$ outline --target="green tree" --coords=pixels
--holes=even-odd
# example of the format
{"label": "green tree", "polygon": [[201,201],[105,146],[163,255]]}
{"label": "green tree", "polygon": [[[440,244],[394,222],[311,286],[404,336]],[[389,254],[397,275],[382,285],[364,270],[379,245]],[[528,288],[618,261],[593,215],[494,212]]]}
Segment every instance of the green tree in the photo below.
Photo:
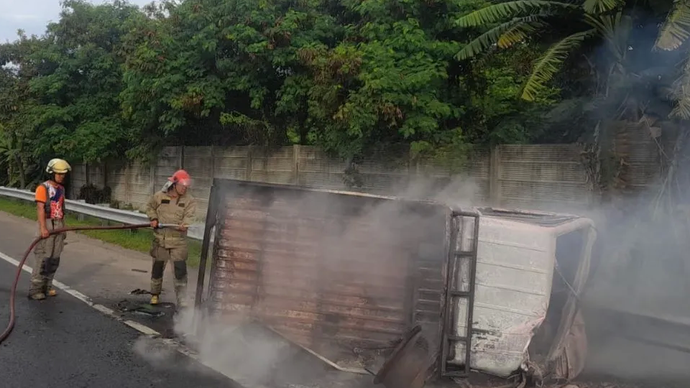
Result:
{"label": "green tree", "polygon": [[64,1],[60,21],[49,25],[45,39],[49,44],[42,50],[33,53],[32,60],[45,66],[39,77],[33,77],[30,82],[31,91],[36,98],[37,104],[32,111],[32,125],[41,135],[35,145],[36,156],[61,155],[66,156],[75,161],[93,162],[120,155],[126,147],[126,126],[123,122],[119,108],[118,98],[122,78],[120,67],[124,60],[120,53],[122,36],[126,33],[123,22],[138,12],[137,8],[120,1],[98,6],[79,0]]}
{"label": "green tree", "polygon": [[[385,0],[372,2],[345,2],[352,24],[345,39],[334,48],[318,47],[303,50],[303,56],[311,69],[314,85],[311,89],[310,114],[313,137],[317,143],[344,156],[372,153],[372,147],[385,148],[391,144],[411,144],[414,150],[421,152],[459,146],[468,142],[502,141],[528,138],[523,128],[517,130],[521,134],[509,134],[517,128],[496,116],[487,119],[482,111],[492,114],[511,111],[513,125],[531,114],[519,115],[519,105],[507,84],[521,77],[511,66],[495,61],[482,69],[461,66],[454,56],[463,46],[460,39],[467,34],[455,24],[455,15],[467,13],[483,5],[483,1],[463,1],[447,0],[421,3]],[[504,125],[502,134],[495,136],[491,132],[500,125]],[[503,75],[502,79],[491,79],[491,72]],[[486,107],[475,107],[479,103],[487,103]]]}
{"label": "green tree", "polygon": [[3,183],[24,188],[31,186],[39,177],[40,169],[34,148],[41,135],[33,125],[37,100],[31,92],[30,82],[45,70],[44,64],[33,60],[32,55],[36,52],[44,49],[48,45],[45,41],[34,36],[28,38],[23,31],[19,31],[18,40],[12,44],[0,45],[0,155],[2,167],[6,174]]}
{"label": "green tree", "polygon": [[196,0],[178,4],[164,3],[167,15],[156,13],[154,20],[140,19],[128,39],[128,57],[124,78],[126,87],[122,94],[122,108],[140,132],[148,136],[154,135],[163,144],[171,140],[188,144],[248,144],[271,145],[288,143],[291,131],[298,134],[294,141],[307,142],[306,133],[302,130],[306,116],[306,94],[309,84],[298,54],[302,47],[318,44],[333,44],[342,28],[334,22],[334,18],[322,12],[323,2],[315,0],[303,2],[292,1]]}

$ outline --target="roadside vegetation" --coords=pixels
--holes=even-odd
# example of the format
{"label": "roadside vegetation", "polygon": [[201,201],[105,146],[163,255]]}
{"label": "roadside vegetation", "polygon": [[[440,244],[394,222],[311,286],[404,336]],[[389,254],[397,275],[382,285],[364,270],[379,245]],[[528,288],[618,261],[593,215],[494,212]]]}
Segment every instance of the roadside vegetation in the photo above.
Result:
{"label": "roadside vegetation", "polygon": [[[141,8],[120,0],[97,5],[81,0],[65,0],[60,18],[47,26],[44,34],[30,36],[19,30],[16,40],[0,44],[0,185],[32,190],[45,177],[42,171],[49,159],[60,156],[76,164],[115,161],[153,162],[163,146],[254,146],[269,149],[293,144],[317,146],[344,160],[344,173],[355,173],[362,158],[402,152],[415,158],[437,159],[462,158],[472,147],[511,143],[581,143],[590,187],[606,200],[626,191],[630,183],[625,170],[635,157],[615,147],[617,139],[644,132],[650,145],[659,145],[658,157],[664,168],[659,198],[679,197],[690,183],[690,173],[676,167],[688,140],[687,121],[690,117],[690,52],[686,41],[690,35],[690,8],[685,1],[661,0],[517,0],[513,1],[463,0],[402,1],[398,0],[163,0]],[[109,195],[89,189],[95,201],[104,201]],[[652,205],[660,209],[658,198]]]}
{"label": "roadside vegetation", "polygon": [[[607,138],[612,132],[637,131],[644,124],[653,136],[674,131],[690,117],[690,70],[686,40],[690,33],[690,9],[686,3],[673,1],[591,0],[570,2],[521,0],[502,2],[481,0],[377,1],[289,0],[165,0],[140,8],[120,0],[97,5],[80,0],[65,0],[60,19],[47,25],[44,35],[30,36],[19,30],[16,41],[0,44],[0,185],[32,189],[43,178],[42,169],[51,157],[63,157],[75,163],[95,163],[115,159],[150,161],[164,145],[254,145],[268,148],[292,144],[315,145],[348,161],[396,149],[408,149],[414,157],[443,158],[467,152],[467,144],[487,146],[504,143],[585,143],[608,148]],[[611,159],[605,150],[595,154],[602,162]]]}

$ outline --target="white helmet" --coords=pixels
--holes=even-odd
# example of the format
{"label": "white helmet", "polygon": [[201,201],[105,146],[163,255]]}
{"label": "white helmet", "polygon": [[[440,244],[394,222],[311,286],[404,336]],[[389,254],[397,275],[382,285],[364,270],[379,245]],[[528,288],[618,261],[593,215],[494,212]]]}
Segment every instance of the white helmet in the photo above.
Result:
{"label": "white helmet", "polygon": [[53,158],[55,159],[50,160],[46,168],[46,172],[50,174],[56,173],[59,174],[65,174],[71,171],[71,167],[67,161],[57,158]]}

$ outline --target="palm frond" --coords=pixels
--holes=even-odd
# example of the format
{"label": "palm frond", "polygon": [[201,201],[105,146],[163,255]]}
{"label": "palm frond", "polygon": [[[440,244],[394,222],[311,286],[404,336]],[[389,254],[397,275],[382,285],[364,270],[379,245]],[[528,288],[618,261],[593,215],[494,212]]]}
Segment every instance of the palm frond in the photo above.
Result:
{"label": "palm frond", "polygon": [[457,60],[464,60],[475,56],[489,47],[494,44],[498,44],[499,47],[506,48],[524,39],[528,33],[533,32],[546,25],[540,19],[542,15],[536,15],[513,19],[489,30],[470,42],[460,50],[456,56]]}
{"label": "palm frond", "polygon": [[676,0],[672,9],[666,19],[657,38],[654,48],[670,51],[679,48],[690,36],[690,3],[686,0]]}
{"label": "palm frond", "polygon": [[586,23],[590,25],[596,29],[603,37],[610,41],[614,41],[616,38],[616,32],[621,22],[622,15],[621,11],[613,15],[594,15],[586,14],[584,18]]}
{"label": "palm frond", "polygon": [[519,0],[517,1],[511,1],[492,5],[472,12],[457,19],[456,24],[460,27],[474,27],[498,22],[510,17],[517,17],[527,13],[532,13],[534,12],[543,13],[548,10],[558,9],[569,10],[574,10],[578,9],[578,5],[556,1],[534,0]]}
{"label": "palm frond", "polygon": [[586,13],[591,14],[595,14],[607,12],[617,8],[626,2],[623,0],[585,0],[583,7]]}
{"label": "palm frond", "polygon": [[620,11],[614,14],[599,15],[585,14],[585,22],[594,27],[598,32],[606,40],[607,46],[618,62],[622,62],[625,58],[629,43],[629,36],[632,30],[632,20],[629,15],[625,15]]}
{"label": "palm frond", "polygon": [[677,118],[681,119],[686,120],[690,119],[690,96],[688,97],[684,97],[677,101],[675,105],[671,111],[669,115],[672,118]]}
{"label": "palm frond", "polygon": [[547,25],[543,20],[541,15],[537,15],[535,16],[530,16],[526,17],[519,23],[515,25],[501,35],[497,43],[499,47],[504,49],[512,46],[517,43],[524,41],[529,35],[536,32],[541,29],[545,28]]}
{"label": "palm frond", "polygon": [[674,106],[669,115],[670,118],[677,118],[686,120],[690,119],[690,60],[685,64],[679,77],[674,82],[669,91],[669,99],[674,102]]}
{"label": "palm frond", "polygon": [[596,35],[596,30],[592,29],[585,31],[576,33],[565,38],[551,46],[540,59],[538,59],[532,72],[523,90],[522,98],[529,101],[534,101],[538,93],[560,68],[570,52],[580,46],[583,41],[592,36]]}

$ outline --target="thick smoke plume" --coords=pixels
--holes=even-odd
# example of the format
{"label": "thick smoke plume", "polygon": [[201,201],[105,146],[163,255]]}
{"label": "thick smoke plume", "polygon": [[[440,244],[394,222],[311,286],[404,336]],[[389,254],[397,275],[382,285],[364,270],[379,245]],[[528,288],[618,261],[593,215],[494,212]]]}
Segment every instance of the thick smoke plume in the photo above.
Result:
{"label": "thick smoke plume", "polygon": [[[367,262],[362,254],[372,257],[362,245],[374,243],[394,247],[418,239],[426,234],[433,233],[427,247],[419,246],[435,258],[443,248],[444,228],[443,218],[430,219],[428,214],[402,213],[396,201],[385,201],[364,209],[364,213],[354,216],[349,214],[351,204],[334,196],[314,196],[307,193],[303,198],[284,203],[278,195],[270,211],[278,213],[287,211],[295,218],[307,218],[281,236],[293,242],[308,243],[313,237],[314,229],[313,222],[325,220],[314,250],[295,256],[302,259],[319,255],[316,268],[295,268],[299,272],[282,271],[276,279],[273,274],[265,273],[264,288],[298,284],[303,287],[313,286],[313,293],[318,294],[320,278],[327,277],[329,282],[349,284],[354,276],[365,276],[359,286],[369,297],[371,304],[386,306],[403,297],[402,291],[392,286],[391,295],[381,291],[376,277],[404,276],[405,268],[403,254],[424,254],[420,252],[408,252],[400,248],[386,252],[376,251],[377,255],[389,255],[389,259]],[[384,359],[362,360],[353,355],[350,361],[340,363],[341,367],[360,370],[361,374],[340,372],[261,324],[251,323],[248,315],[239,310],[229,318],[209,316],[199,311],[188,310],[177,315],[175,322],[174,332],[197,350],[200,361],[247,387],[336,387],[361,388],[373,386],[373,376],[364,369],[375,372]],[[414,181],[395,197],[433,200],[455,206],[470,206],[480,188],[469,178],[456,178],[449,184],[430,190],[431,180]],[[165,365],[166,352],[149,350],[146,357],[155,365]],[[321,347],[319,354],[332,355],[343,349],[330,349]],[[337,218],[350,217],[344,225]],[[281,259],[269,257],[267,252],[264,260]],[[277,305],[276,310],[289,307]],[[284,292],[293,292],[289,286]],[[304,283],[309,278],[313,284]],[[273,294],[281,292],[273,288]]]}
{"label": "thick smoke plume", "polygon": [[[689,379],[690,374],[685,367],[690,361],[688,353],[678,349],[641,342],[636,339],[659,341],[682,347],[685,341],[690,349],[690,337],[680,325],[659,329],[656,323],[636,318],[645,315],[663,320],[690,321],[690,303],[685,301],[690,282],[690,271],[686,271],[688,246],[690,229],[684,223],[686,219],[678,209],[670,207],[650,211],[650,199],[660,188],[654,187],[647,192],[587,209],[546,204],[533,206],[542,210],[582,215],[593,219],[596,223],[598,239],[586,293],[579,296],[584,310],[589,344],[588,364],[582,379],[618,379],[639,382]],[[202,362],[248,387],[345,387],[360,388],[373,386],[372,376],[336,373],[333,369],[261,325],[245,325],[247,316],[237,313],[235,323],[187,311],[178,316],[174,332],[188,340],[198,352]],[[418,224],[417,232],[425,229],[425,219],[398,215],[395,209],[385,205],[371,208],[349,227],[325,237],[330,245],[329,251],[321,257],[323,267],[299,273],[282,272],[284,283],[300,282],[308,274],[318,280],[320,270],[340,269],[345,273],[360,264],[356,253],[359,248],[342,242],[363,234],[360,225],[367,224],[371,229],[364,233],[367,238],[390,243],[417,237],[390,232],[405,223]],[[439,187],[433,179],[421,179],[398,191],[397,197],[433,200],[455,207],[487,206],[485,189],[474,179],[459,177]],[[343,212],[342,203],[325,201],[316,203],[313,196],[303,201],[289,204],[298,215],[301,209],[312,215],[326,216]],[[290,239],[309,240],[310,232],[306,226],[292,231]],[[165,365],[166,352],[148,352],[150,360],[158,365]],[[615,321],[605,311],[624,310],[631,313]],[[396,270],[372,267],[371,272],[376,273]],[[625,337],[622,329],[625,323],[631,326],[625,334],[634,340]],[[386,303],[385,299],[372,302]],[[687,203],[690,198],[680,198]]]}

